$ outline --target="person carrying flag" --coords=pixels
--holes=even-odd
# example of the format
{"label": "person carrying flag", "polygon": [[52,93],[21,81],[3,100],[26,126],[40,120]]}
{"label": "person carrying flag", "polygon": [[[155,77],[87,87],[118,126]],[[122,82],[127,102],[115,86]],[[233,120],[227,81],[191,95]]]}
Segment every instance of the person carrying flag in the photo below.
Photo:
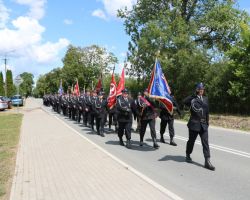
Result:
{"label": "person carrying flag", "polygon": [[159,146],[157,143],[156,139],[155,120],[157,116],[156,110],[155,109],[157,105],[156,104],[154,100],[150,98],[149,97],[148,89],[145,89],[144,92],[144,96],[141,96],[139,102],[138,101],[139,106],[141,122],[140,135],[140,146],[143,146],[143,141],[147,126],[149,123],[150,131],[153,143],[153,147],[157,149]]}

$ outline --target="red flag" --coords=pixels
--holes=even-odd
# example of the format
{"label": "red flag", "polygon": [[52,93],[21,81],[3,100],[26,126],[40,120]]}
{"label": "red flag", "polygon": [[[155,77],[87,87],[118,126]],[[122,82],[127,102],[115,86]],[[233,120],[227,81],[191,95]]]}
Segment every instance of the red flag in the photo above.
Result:
{"label": "red flag", "polygon": [[74,88],[74,91],[75,95],[80,96],[80,92],[78,83],[78,79],[77,82]]}
{"label": "red flag", "polygon": [[96,90],[98,94],[101,90],[102,86],[102,82],[101,77],[100,77],[96,86]]}
{"label": "red flag", "polygon": [[124,68],[123,68],[120,78],[119,83],[117,87],[116,92],[117,92],[116,95],[117,96],[121,95],[122,91],[125,87],[125,72]]}
{"label": "red flag", "polygon": [[110,90],[108,100],[108,106],[111,110],[113,107],[116,103],[116,83],[114,74],[112,74],[112,76],[110,86]]}

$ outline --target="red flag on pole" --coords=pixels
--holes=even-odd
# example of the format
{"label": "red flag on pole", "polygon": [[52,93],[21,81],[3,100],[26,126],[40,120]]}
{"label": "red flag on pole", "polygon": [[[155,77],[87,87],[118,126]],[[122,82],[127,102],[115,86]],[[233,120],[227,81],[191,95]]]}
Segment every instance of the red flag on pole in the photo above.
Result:
{"label": "red flag on pole", "polygon": [[108,106],[111,110],[113,107],[116,103],[116,91],[117,93],[116,88],[116,83],[114,73],[112,75],[110,86],[110,90],[108,100]]}
{"label": "red flag on pole", "polygon": [[78,79],[77,82],[74,88],[74,91],[75,95],[80,96],[80,92],[78,83]]}
{"label": "red flag on pole", "polygon": [[98,94],[101,90],[102,86],[102,82],[101,77],[100,77],[96,86],[96,90]]}
{"label": "red flag on pole", "polygon": [[119,83],[117,87],[117,89],[116,92],[117,90],[116,96],[117,96],[121,95],[122,91],[125,87],[125,69],[123,68],[120,78]]}

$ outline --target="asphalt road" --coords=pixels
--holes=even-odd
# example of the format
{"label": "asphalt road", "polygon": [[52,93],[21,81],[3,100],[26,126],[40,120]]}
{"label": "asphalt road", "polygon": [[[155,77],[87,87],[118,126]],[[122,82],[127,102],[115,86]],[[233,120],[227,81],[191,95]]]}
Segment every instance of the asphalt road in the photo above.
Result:
{"label": "asphalt road", "polygon": [[[190,164],[185,162],[185,154],[186,142],[188,134],[186,123],[176,121],[175,126],[177,147],[168,145],[169,139],[168,132],[165,133],[166,144],[159,143],[160,147],[158,150],[153,149],[149,129],[145,135],[145,143],[147,144],[142,147],[139,146],[139,134],[132,132],[132,149],[128,149],[119,145],[117,134],[107,131],[106,137],[100,137],[84,126],[55,113],[50,108],[41,106],[48,112],[66,123],[71,127],[112,154],[161,185],[184,199],[193,200],[207,199],[246,200],[250,200],[250,132],[246,133],[232,130],[213,127],[209,127],[209,136],[211,152],[211,162],[216,167],[216,171],[211,171],[204,168],[204,159],[199,138],[196,142],[192,156],[194,163]],[[158,130],[158,139],[159,137],[159,119],[155,128]],[[41,105],[41,100],[36,101]]]}

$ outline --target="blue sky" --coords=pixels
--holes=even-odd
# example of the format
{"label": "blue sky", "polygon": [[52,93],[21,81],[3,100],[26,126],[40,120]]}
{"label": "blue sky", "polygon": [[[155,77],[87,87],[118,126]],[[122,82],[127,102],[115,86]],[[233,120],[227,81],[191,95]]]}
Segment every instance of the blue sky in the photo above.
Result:
{"label": "blue sky", "polygon": [[[56,0],[0,0],[0,57],[4,58],[5,54],[9,58],[8,63],[8,68],[12,69],[14,76],[26,71],[33,73],[36,77],[49,71],[56,67],[62,67],[61,61],[69,44],[77,46],[86,46],[96,44],[106,48],[117,56],[119,60],[117,67],[117,73],[120,70],[126,54],[129,39],[124,30],[123,22],[116,17],[116,10],[125,6],[131,7],[137,0],[72,0],[68,1]],[[250,11],[250,0],[238,0],[239,8]],[[1,58],[0,70],[4,70],[3,60]]]}

